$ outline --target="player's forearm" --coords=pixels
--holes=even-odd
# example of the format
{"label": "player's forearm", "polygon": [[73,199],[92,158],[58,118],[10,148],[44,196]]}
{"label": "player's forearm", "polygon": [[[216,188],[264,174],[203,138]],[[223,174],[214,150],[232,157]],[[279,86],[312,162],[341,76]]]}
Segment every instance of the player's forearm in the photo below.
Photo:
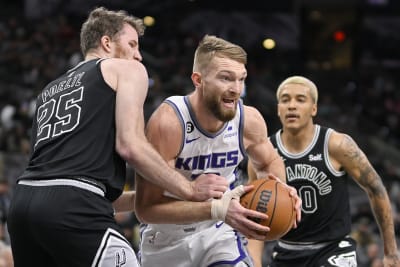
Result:
{"label": "player's forearm", "polygon": [[268,171],[279,178],[284,182],[286,182],[286,178],[285,167],[284,163],[281,157],[279,156],[277,156],[271,161],[268,167]]}
{"label": "player's forearm", "polygon": [[211,220],[211,202],[200,202],[178,201],[173,200],[166,202],[150,206],[145,205],[138,207],[137,213],[140,221],[144,223],[161,224],[185,224],[192,223],[200,221]]}
{"label": "player's forearm", "polygon": [[376,193],[372,196],[370,196],[370,201],[371,205],[375,218],[380,230],[381,235],[384,245],[384,255],[393,255],[397,253],[397,248],[395,236],[394,226],[394,222],[393,218],[389,199],[385,189],[384,188],[379,192],[381,193]]}
{"label": "player's forearm", "polygon": [[194,192],[189,181],[168,165],[167,163],[145,138],[144,140],[137,140],[134,149],[120,148],[123,150],[122,155],[125,160],[134,167],[135,171],[139,173],[143,177],[149,181],[165,189],[175,195],[184,199],[191,200]]}
{"label": "player's forearm", "polygon": [[250,255],[253,261],[254,265],[254,267],[262,267],[262,257],[264,249],[264,242],[262,241],[251,239],[250,240],[249,238],[247,247]]}
{"label": "player's forearm", "polygon": [[121,212],[134,211],[135,199],[135,191],[126,191],[122,193],[122,194],[118,199],[113,202],[113,206],[115,210],[115,212]]}

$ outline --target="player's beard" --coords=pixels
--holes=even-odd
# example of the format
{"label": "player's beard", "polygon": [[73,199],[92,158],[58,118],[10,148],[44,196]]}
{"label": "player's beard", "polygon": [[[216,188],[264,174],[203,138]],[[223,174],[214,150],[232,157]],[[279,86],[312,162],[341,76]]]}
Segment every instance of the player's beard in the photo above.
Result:
{"label": "player's beard", "polygon": [[221,104],[220,102],[220,98],[212,94],[207,94],[204,99],[206,106],[213,115],[219,120],[225,122],[232,120],[235,116],[237,108],[237,104],[233,110],[231,109],[224,109]]}

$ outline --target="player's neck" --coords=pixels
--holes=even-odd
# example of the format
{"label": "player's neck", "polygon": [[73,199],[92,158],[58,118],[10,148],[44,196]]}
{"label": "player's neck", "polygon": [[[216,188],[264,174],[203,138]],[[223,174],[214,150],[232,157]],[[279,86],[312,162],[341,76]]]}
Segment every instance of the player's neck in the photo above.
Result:
{"label": "player's neck", "polygon": [[309,146],[312,141],[314,137],[315,129],[315,125],[312,123],[307,125],[303,128],[295,130],[289,129],[284,129],[281,138],[285,148],[290,152],[293,153],[298,153],[302,152]]}

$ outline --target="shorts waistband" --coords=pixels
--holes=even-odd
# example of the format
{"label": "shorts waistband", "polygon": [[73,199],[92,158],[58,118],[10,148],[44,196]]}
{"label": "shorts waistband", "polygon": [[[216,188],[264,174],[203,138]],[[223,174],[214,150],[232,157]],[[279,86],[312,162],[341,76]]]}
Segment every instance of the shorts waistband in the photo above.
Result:
{"label": "shorts waistband", "polygon": [[223,223],[222,221],[214,221],[208,220],[210,221],[205,221],[188,224],[149,224],[148,223],[147,228],[151,229],[154,231],[158,232],[162,232],[169,235],[175,235],[179,236],[186,235],[190,235],[196,232],[202,231],[211,227],[215,227],[219,228]]}
{"label": "shorts waistband", "polygon": [[279,240],[278,241],[278,246],[284,248],[284,249],[300,251],[301,250],[307,250],[320,249],[330,244],[330,242],[311,243],[290,243]]}
{"label": "shorts waistband", "polygon": [[[36,180],[22,180],[18,181],[18,184],[33,186],[57,186],[61,185],[68,186],[72,186],[80,188],[97,194],[103,197],[105,196],[105,186],[102,184],[97,182],[95,183],[91,179],[83,178],[70,179],[56,178],[58,179]],[[103,189],[102,187],[104,187],[104,191]]]}

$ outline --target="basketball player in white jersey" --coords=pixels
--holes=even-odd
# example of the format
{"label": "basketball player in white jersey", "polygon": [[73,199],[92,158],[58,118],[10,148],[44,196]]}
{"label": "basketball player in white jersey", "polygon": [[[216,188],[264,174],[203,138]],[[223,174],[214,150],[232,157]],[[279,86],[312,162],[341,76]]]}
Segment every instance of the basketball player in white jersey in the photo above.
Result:
{"label": "basketball player in white jersey", "polygon": [[[236,169],[247,153],[261,178],[285,180],[284,163],[268,140],[266,123],[260,113],[254,108],[243,105],[240,99],[247,74],[245,66],[247,59],[247,54],[241,47],[214,36],[205,35],[195,52],[192,80],[195,88],[194,92],[186,96],[171,96],[152,114],[147,126],[147,135],[149,140],[169,164],[174,167],[191,181],[196,179],[200,174],[213,173],[227,178],[232,190],[225,193],[222,199],[196,203],[182,200],[138,176],[136,182],[136,214],[142,223],[141,232],[140,259],[142,267],[165,266],[177,267],[182,266],[253,266],[245,246],[248,240],[243,236],[262,240],[268,228],[258,224],[247,217],[265,218],[265,214],[246,209],[239,204],[239,197],[250,188],[237,185]],[[288,193],[296,199],[296,208],[298,217],[301,201],[294,189],[288,186]]]}

